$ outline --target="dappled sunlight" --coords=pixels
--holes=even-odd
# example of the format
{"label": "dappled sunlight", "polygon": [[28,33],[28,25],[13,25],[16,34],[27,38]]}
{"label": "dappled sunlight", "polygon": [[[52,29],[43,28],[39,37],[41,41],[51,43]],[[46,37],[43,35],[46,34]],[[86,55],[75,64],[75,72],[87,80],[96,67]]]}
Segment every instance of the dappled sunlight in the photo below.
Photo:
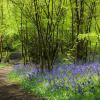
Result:
{"label": "dappled sunlight", "polygon": [[0,100],[58,100],[100,100],[100,0],[0,0]]}

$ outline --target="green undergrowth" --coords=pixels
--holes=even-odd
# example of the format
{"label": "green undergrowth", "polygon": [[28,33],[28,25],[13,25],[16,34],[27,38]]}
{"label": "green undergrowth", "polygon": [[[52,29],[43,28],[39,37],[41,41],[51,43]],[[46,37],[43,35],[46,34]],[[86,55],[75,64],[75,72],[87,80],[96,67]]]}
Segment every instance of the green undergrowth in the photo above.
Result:
{"label": "green undergrowth", "polygon": [[12,71],[12,73],[11,71],[8,75],[8,80],[9,78],[10,82],[14,82],[20,84],[21,84],[23,80],[22,77],[21,77],[16,73]]}
{"label": "green undergrowth", "polygon": [[[95,49],[96,45],[98,50],[99,50],[100,46],[100,41],[99,43],[100,38],[100,34],[98,34],[94,32],[86,34],[79,34],[78,38],[81,39],[86,39],[90,41],[91,41],[91,45],[92,49]],[[90,46],[90,43],[89,44]]]}
{"label": "green undergrowth", "polygon": [[0,64],[0,68],[4,68],[8,66],[8,64],[2,63]]}
{"label": "green undergrowth", "polygon": [[[55,90],[52,89],[52,86],[48,85],[49,83],[46,81],[45,80],[41,82],[37,82],[37,80],[38,79],[34,78],[31,80],[26,79],[14,72],[12,72],[8,75],[10,76],[8,77],[10,81],[19,83],[24,90],[29,92],[34,93],[39,96],[42,97],[48,98],[46,99],[49,100],[99,100],[100,98],[100,85],[97,80],[98,80],[98,76],[93,76],[94,85],[93,83],[93,85],[91,84],[85,87],[81,88],[82,91],[80,91],[81,93],[76,92],[78,91],[78,87],[76,87],[76,91],[72,91],[74,90],[72,88],[68,89],[67,87],[67,90],[65,86],[65,88],[58,88]],[[82,82],[86,81],[86,77],[84,80],[84,78],[79,81],[77,81],[77,84],[81,84]],[[71,87],[70,84],[69,87]],[[88,77],[87,80],[88,82]]]}

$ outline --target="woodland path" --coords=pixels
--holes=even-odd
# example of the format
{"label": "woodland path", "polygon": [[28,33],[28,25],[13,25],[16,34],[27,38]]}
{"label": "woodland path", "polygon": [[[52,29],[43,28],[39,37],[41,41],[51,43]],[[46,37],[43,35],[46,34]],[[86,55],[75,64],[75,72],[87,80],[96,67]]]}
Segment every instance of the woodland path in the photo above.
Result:
{"label": "woodland path", "polygon": [[14,83],[9,82],[7,79],[7,74],[14,68],[10,67],[6,67],[4,68],[0,68],[0,100],[46,100],[42,98],[32,94],[26,92],[20,88],[20,86]]}

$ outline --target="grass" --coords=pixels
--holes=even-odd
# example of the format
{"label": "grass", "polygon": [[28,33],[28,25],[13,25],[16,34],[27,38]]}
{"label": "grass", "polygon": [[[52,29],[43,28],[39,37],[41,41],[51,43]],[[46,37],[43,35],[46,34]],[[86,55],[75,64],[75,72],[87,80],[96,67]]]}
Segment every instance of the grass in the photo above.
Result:
{"label": "grass", "polygon": [[12,72],[8,74],[8,78],[11,82],[15,82],[16,83],[21,84],[22,80],[23,81],[21,77],[16,73],[14,72]]}
{"label": "grass", "polygon": [[8,65],[7,64],[1,63],[0,66],[0,68],[4,68]]}
{"label": "grass", "polygon": [[[52,75],[50,74],[49,73],[49,79],[51,76],[51,80],[46,79],[45,76],[47,76],[48,78],[48,74],[43,74],[39,73],[41,74],[35,76],[34,72],[32,78],[28,77],[25,73],[23,74],[21,73],[25,72],[21,70],[24,68],[20,69],[22,68],[18,69],[17,69],[18,71],[15,71],[15,70],[9,74],[9,78],[11,81],[18,82],[21,86],[24,89],[29,92],[31,92],[35,93],[40,96],[42,96],[48,99],[49,100],[100,100],[100,79],[99,75],[94,73],[92,76],[90,74],[89,77],[87,71],[84,76],[79,79],[75,81],[75,86],[71,85],[73,84],[72,79],[70,83],[67,76],[63,78],[65,80],[63,84],[62,82],[63,82],[61,78],[61,77],[57,79],[55,78],[57,74]],[[59,75],[60,74],[64,71],[62,71],[62,67],[61,67]],[[80,76],[79,73],[74,77],[78,77]],[[71,73],[71,72],[67,72],[69,75],[70,77]],[[19,75],[19,71],[20,70],[21,75],[20,73]],[[100,67],[100,66],[98,67],[99,69]],[[28,75],[30,76],[29,73]]]}

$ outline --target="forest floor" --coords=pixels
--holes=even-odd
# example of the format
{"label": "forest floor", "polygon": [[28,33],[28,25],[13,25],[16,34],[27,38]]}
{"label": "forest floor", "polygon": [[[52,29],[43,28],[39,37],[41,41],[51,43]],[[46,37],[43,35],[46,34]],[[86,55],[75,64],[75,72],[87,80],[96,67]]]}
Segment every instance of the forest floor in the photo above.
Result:
{"label": "forest floor", "polygon": [[30,93],[25,92],[22,88],[21,90],[21,87],[17,84],[9,82],[9,80],[7,80],[7,76],[9,72],[11,72],[13,68],[12,67],[8,67],[8,66],[4,68],[0,68],[0,100],[44,100],[46,99],[37,96]]}

